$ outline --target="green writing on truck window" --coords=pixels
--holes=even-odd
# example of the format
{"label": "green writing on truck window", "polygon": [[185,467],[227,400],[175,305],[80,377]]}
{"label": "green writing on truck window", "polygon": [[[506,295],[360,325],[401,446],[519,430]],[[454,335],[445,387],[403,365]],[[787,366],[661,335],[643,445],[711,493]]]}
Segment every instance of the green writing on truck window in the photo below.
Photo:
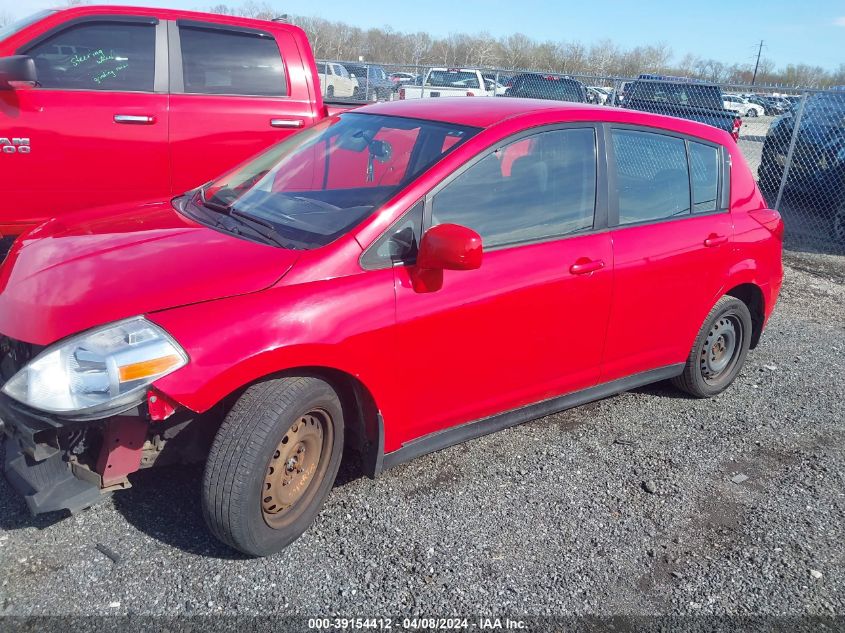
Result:
{"label": "green writing on truck window", "polygon": [[84,54],[75,54],[71,57],[70,61],[73,66],[77,67],[87,61],[92,60],[97,64],[102,64],[107,61],[116,60],[116,57],[112,54],[106,55],[102,49],[100,49]]}
{"label": "green writing on truck window", "polygon": [[128,68],[128,64],[123,64],[118,66],[111,70],[104,71],[94,76],[93,77],[93,81],[98,84],[100,84],[104,81],[108,79],[117,77],[118,73]]}

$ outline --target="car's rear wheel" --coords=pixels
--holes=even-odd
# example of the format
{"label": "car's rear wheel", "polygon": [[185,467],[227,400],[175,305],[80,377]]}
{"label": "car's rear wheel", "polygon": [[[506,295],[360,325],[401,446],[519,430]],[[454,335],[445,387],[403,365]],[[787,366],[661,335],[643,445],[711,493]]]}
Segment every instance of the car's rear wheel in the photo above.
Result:
{"label": "car's rear wheel", "polygon": [[751,118],[759,116],[758,115],[756,109],[751,108],[753,109],[749,109],[746,113],[746,116]]}
{"label": "car's rear wheel", "polygon": [[706,319],[696,339],[681,375],[673,379],[673,384],[680,389],[698,398],[706,398],[714,396],[725,390],[733,381],[743,366],[750,345],[752,330],[752,322],[750,312],[744,302],[732,296],[724,296],[716,304]]}
{"label": "car's rear wheel", "polygon": [[205,470],[203,489],[203,510],[206,521],[213,534],[223,542],[248,555],[263,556],[277,552],[297,538],[311,525],[334,482],[341,459],[343,443],[343,423],[342,408],[337,395],[328,383],[315,377],[291,377],[264,381],[248,388],[229,411],[214,440]]}

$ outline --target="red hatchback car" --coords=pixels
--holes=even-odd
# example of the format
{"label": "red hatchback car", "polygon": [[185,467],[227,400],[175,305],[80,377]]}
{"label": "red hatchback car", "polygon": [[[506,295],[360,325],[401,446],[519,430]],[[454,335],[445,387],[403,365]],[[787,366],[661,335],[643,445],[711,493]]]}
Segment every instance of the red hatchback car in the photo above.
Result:
{"label": "red hatchback car", "polygon": [[618,109],[518,99],[431,99],[377,104],[330,118],[286,140],[212,183],[175,199],[64,216],[35,228],[16,242],[0,272],[1,413],[6,433],[6,474],[34,512],[83,509],[110,491],[126,487],[132,471],[177,461],[206,460],[202,503],[209,528],[221,540],[249,555],[267,555],[289,544],[309,526],[332,486],[346,444],[361,451],[369,475],[415,456],[627,389],[667,378],[696,398],[716,395],[731,385],[773,310],[782,280],[780,215],[767,207],[736,145],[726,132],[689,121]]}

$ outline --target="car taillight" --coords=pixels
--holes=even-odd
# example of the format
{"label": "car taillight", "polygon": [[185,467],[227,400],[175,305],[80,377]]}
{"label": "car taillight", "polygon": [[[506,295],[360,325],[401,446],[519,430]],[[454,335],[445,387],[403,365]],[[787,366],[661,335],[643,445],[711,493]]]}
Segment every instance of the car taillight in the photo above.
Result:
{"label": "car taillight", "polygon": [[406,97],[406,92],[404,88],[401,88],[399,91],[399,98],[400,100],[404,100]]}
{"label": "car taillight", "polygon": [[736,141],[738,141],[740,128],[742,124],[742,121],[740,117],[735,117],[733,121],[733,127],[731,133],[732,138]]}
{"label": "car taillight", "polygon": [[781,216],[778,211],[771,209],[759,209],[748,212],[752,218],[771,232],[777,239],[782,240],[784,233],[784,224]]}
{"label": "car taillight", "polygon": [[469,91],[467,91],[466,94],[466,96],[470,97],[475,96],[473,92]]}

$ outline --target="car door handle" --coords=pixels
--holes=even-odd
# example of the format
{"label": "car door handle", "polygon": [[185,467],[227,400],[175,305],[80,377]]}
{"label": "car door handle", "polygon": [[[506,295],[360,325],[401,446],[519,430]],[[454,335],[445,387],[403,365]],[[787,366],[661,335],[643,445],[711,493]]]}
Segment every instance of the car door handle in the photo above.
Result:
{"label": "car door handle", "polygon": [[570,272],[575,275],[588,274],[603,269],[605,265],[604,260],[590,260],[586,258],[581,258],[571,265]]}
{"label": "car door handle", "polygon": [[122,124],[134,124],[147,125],[154,124],[156,120],[155,116],[149,115],[138,115],[116,114],[114,116],[114,122]]}
{"label": "car door handle", "polygon": [[304,121],[300,119],[291,119],[275,118],[270,120],[270,126],[277,128],[300,128],[304,126]]}
{"label": "car door handle", "polygon": [[704,247],[714,247],[722,244],[728,242],[728,237],[723,235],[712,234],[704,240]]}

